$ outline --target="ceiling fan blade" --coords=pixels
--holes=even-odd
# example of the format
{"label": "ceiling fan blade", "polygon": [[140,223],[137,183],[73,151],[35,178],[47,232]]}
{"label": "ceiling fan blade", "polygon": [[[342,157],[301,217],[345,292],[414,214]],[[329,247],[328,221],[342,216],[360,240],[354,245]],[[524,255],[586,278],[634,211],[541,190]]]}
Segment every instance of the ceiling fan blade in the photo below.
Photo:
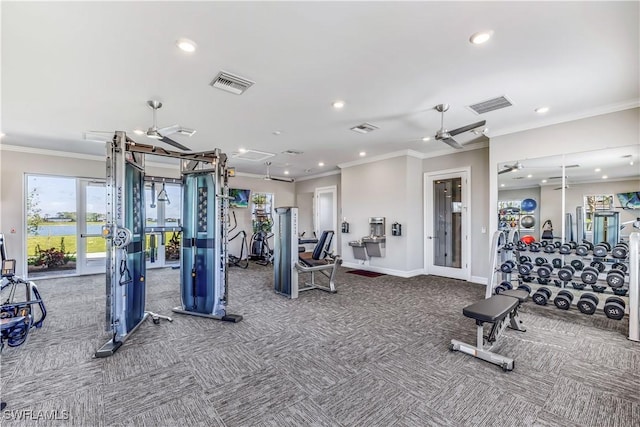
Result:
{"label": "ceiling fan blade", "polygon": [[485,125],[486,124],[486,120],[484,120],[479,122],[465,126],[449,131],[449,135],[454,136],[471,130]]}
{"label": "ceiling fan blade", "polygon": [[173,146],[181,150],[186,151],[191,151],[191,149],[167,137],[162,136],[161,141],[165,143]]}
{"label": "ceiling fan blade", "polygon": [[173,134],[177,132],[181,129],[180,125],[175,124],[171,126],[159,129],[158,130],[159,133],[165,136],[167,136]]}
{"label": "ceiling fan blade", "polygon": [[457,149],[461,149],[464,147],[452,138],[443,138],[439,140],[443,142],[444,142],[450,146]]}
{"label": "ceiling fan blade", "polygon": [[514,168],[510,167],[507,168],[503,170],[498,172],[499,176],[501,174],[508,173],[514,170]]}
{"label": "ceiling fan blade", "polygon": [[276,181],[283,182],[292,183],[294,180],[291,178],[280,178],[268,176],[268,177],[263,178],[266,180]]}

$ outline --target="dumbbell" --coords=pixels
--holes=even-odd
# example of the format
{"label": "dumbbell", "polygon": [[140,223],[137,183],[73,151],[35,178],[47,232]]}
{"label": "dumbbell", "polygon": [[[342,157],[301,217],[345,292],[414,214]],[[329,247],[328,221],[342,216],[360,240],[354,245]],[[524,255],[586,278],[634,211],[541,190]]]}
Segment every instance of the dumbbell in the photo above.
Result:
{"label": "dumbbell", "polygon": [[514,244],[512,242],[508,242],[510,243],[506,243],[503,247],[503,250],[510,251],[514,249]]}
{"label": "dumbbell", "polygon": [[623,288],[619,288],[617,289],[613,289],[613,291],[614,295],[621,296],[626,296],[628,292],[628,289]]}
{"label": "dumbbell", "polygon": [[545,247],[550,243],[546,240],[542,240],[540,243],[540,244],[543,248]]}
{"label": "dumbbell", "polygon": [[606,279],[607,284],[612,288],[619,288],[623,286],[625,278],[625,273],[620,270],[616,269],[612,269],[608,271]]}
{"label": "dumbbell", "polygon": [[593,267],[589,266],[584,268],[581,274],[581,279],[583,283],[590,285],[594,284],[597,282],[599,273],[597,269]]}
{"label": "dumbbell", "polygon": [[544,247],[543,251],[546,253],[551,254],[555,253],[557,248],[556,247],[554,244],[548,244]]}
{"label": "dumbbell", "polygon": [[513,269],[516,265],[514,261],[510,260],[507,260],[501,264],[500,269],[503,273],[511,273]]}
{"label": "dumbbell", "polygon": [[541,287],[533,294],[532,298],[534,302],[538,305],[547,305],[548,301],[551,297],[552,293],[549,289],[545,287]]}
{"label": "dumbbell", "polygon": [[563,266],[562,259],[560,258],[554,258],[552,261],[552,266],[557,269],[561,268]]}
{"label": "dumbbell", "polygon": [[523,278],[522,276],[522,281],[524,281],[526,283],[530,283],[534,281],[535,279],[534,277],[530,276],[524,276]]}
{"label": "dumbbell", "polygon": [[582,271],[584,267],[584,265],[582,261],[580,260],[574,259],[576,260],[572,260],[570,264],[574,269],[576,271]]}
{"label": "dumbbell", "polygon": [[570,291],[566,290],[560,290],[554,299],[554,305],[558,308],[563,310],[567,310],[569,309],[574,298],[574,295]]}
{"label": "dumbbell", "polygon": [[577,290],[583,290],[586,286],[584,283],[578,282],[571,282],[572,287]]}
{"label": "dumbbell", "polygon": [[517,241],[515,247],[517,251],[526,251],[527,249],[527,244],[521,241]]}
{"label": "dumbbell", "polygon": [[499,295],[501,293],[506,290],[510,290],[514,288],[513,287],[510,282],[506,281],[503,281],[502,283],[495,288],[494,292]]}
{"label": "dumbbell", "polygon": [[595,260],[597,261],[592,261],[590,264],[591,267],[596,268],[596,270],[600,273],[604,272],[606,268],[605,264],[603,262],[599,261]]}
{"label": "dumbbell", "polygon": [[616,269],[621,271],[624,273],[626,273],[628,269],[628,268],[625,264],[618,262],[614,263],[613,263],[611,267],[612,269]]}
{"label": "dumbbell", "polygon": [[602,286],[594,284],[592,284],[591,287],[594,292],[600,293],[604,293],[605,289],[606,291],[606,286]]}
{"label": "dumbbell", "polygon": [[536,257],[534,261],[536,266],[540,266],[548,262],[548,261],[546,258],[542,257]]}
{"label": "dumbbell", "polygon": [[587,293],[583,293],[580,298],[577,304],[578,309],[584,314],[592,315],[596,312],[597,306],[599,303],[599,298],[595,294]]}
{"label": "dumbbell", "polygon": [[594,256],[597,257],[603,258],[607,256],[607,254],[611,249],[611,245],[607,242],[601,242],[593,247],[592,251]]}
{"label": "dumbbell", "polygon": [[541,248],[541,247],[540,243],[536,242],[529,244],[529,251],[532,252],[540,252]]}
{"label": "dumbbell", "polygon": [[589,251],[593,250],[593,244],[587,240],[583,240],[582,244],[577,245],[575,250],[577,255],[584,256],[588,255]]}
{"label": "dumbbell", "polygon": [[628,248],[627,244],[623,242],[619,242],[611,251],[613,257],[617,259],[624,259],[627,257],[628,253]]}
{"label": "dumbbell", "polygon": [[568,282],[572,280],[573,276],[575,273],[575,269],[570,265],[564,265],[558,270],[557,274],[560,280],[564,282]]}
{"label": "dumbbell", "polygon": [[521,255],[519,258],[519,262],[522,263],[527,262],[531,262],[531,258],[530,257],[525,255]]}
{"label": "dumbbell", "polygon": [[520,290],[524,290],[529,294],[530,294],[532,290],[530,286],[526,285],[521,285],[516,289]]}
{"label": "dumbbell", "polygon": [[528,261],[525,261],[518,266],[518,271],[520,275],[524,276],[528,276],[532,271],[534,267],[532,263]]}
{"label": "dumbbell", "polygon": [[620,298],[616,296],[612,296],[607,298],[603,309],[605,314],[608,318],[616,320],[620,320],[624,317],[625,311],[625,302]]}
{"label": "dumbbell", "polygon": [[538,267],[538,268],[536,272],[539,278],[545,279],[549,279],[552,274],[553,270],[553,266],[549,263],[545,263]]}
{"label": "dumbbell", "polygon": [[572,250],[571,245],[566,243],[564,244],[562,244],[559,248],[559,253],[565,255],[571,254]]}

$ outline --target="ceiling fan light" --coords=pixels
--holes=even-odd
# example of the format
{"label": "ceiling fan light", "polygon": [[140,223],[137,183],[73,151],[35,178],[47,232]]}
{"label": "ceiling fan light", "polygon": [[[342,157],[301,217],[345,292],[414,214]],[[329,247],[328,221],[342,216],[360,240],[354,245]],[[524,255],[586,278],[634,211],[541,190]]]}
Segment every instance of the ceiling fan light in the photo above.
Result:
{"label": "ceiling fan light", "polygon": [[535,110],[536,113],[541,114],[547,113],[549,111],[549,107],[543,106],[545,107],[540,107],[536,109]]}
{"label": "ceiling fan light", "polygon": [[475,45],[482,44],[486,42],[492,37],[493,33],[493,31],[489,30],[490,31],[485,31],[477,32],[471,35],[469,39],[470,43],[475,44]]}

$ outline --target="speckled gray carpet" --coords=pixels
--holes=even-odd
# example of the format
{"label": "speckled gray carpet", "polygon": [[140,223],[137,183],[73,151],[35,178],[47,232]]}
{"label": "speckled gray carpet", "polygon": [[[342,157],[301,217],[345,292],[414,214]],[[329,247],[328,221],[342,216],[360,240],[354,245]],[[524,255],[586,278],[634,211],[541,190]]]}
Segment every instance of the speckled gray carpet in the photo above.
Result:
{"label": "speckled gray carpet", "polygon": [[[627,317],[619,323],[599,313],[591,317],[527,303],[521,313],[528,332],[505,331],[494,351],[516,359],[514,372],[503,373],[499,367],[447,349],[452,338],[474,343],[475,322],[462,316],[463,307],[483,297],[484,287],[454,280],[423,276],[404,280],[390,276],[367,278],[339,271],[336,295],[314,290],[302,293],[298,300],[289,300],[272,292],[270,268],[252,264],[248,270],[230,269],[230,312],[244,315],[244,320],[237,324],[174,314],[174,323],[145,323],[111,359],[92,359],[92,355],[108,338],[104,330],[104,276],[43,280],[37,282],[50,312],[42,329],[34,330],[25,346],[4,351],[1,362],[2,398],[9,406],[2,416],[2,425],[153,426],[416,426],[443,425],[522,426],[640,426],[640,345],[625,339]],[[180,302],[177,269],[149,270],[147,308],[167,315]],[[54,410],[61,420],[17,421],[16,416],[42,417]]]}

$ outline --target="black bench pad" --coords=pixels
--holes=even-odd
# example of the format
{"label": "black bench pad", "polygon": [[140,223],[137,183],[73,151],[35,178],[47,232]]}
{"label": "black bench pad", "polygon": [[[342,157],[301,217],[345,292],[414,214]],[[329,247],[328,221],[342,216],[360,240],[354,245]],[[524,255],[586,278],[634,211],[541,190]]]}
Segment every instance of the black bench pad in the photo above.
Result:
{"label": "black bench pad", "polygon": [[495,295],[490,298],[479,301],[464,308],[463,311],[464,316],[483,322],[487,322],[494,323],[504,318],[519,305],[519,300],[516,298],[500,295]]}
{"label": "black bench pad", "polygon": [[514,289],[512,290],[506,290],[501,292],[500,295],[503,295],[516,298],[522,303],[528,300],[529,294],[526,290],[518,289]]}

